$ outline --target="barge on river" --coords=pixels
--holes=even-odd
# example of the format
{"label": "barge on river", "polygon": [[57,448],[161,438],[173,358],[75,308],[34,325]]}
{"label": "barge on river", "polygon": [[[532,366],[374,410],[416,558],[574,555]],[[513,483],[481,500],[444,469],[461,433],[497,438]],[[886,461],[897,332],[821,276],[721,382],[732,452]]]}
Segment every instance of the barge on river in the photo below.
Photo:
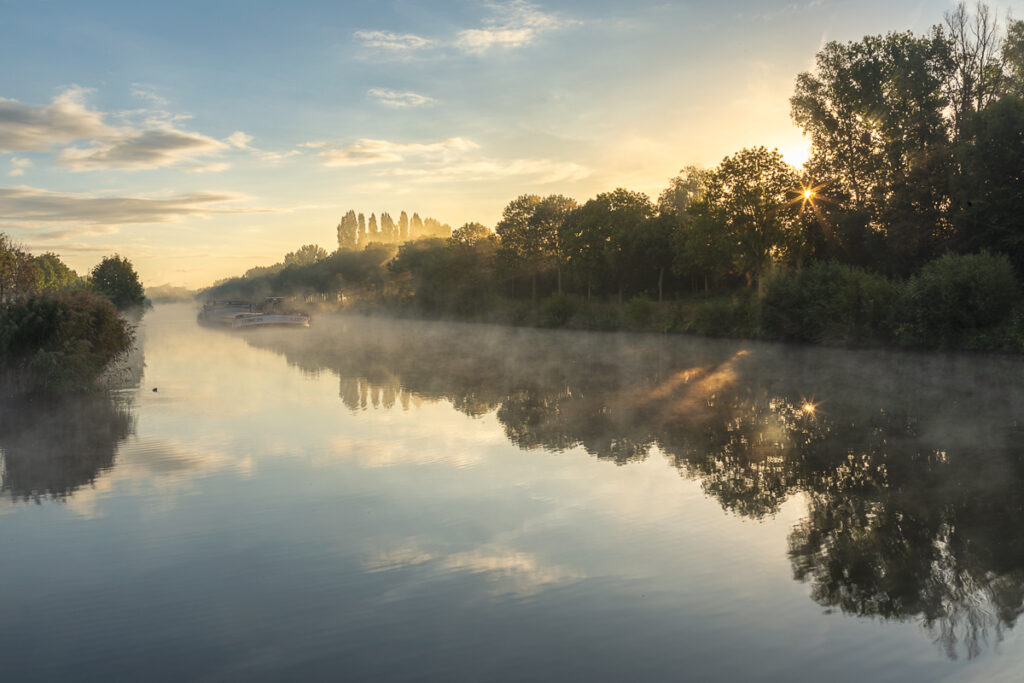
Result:
{"label": "barge on river", "polygon": [[245,301],[235,300],[206,302],[198,315],[198,321],[202,324],[240,329],[247,329],[267,327],[289,327],[308,328],[310,324],[310,315],[299,312],[290,312],[282,310],[282,299],[278,297],[268,297],[262,304],[258,305]]}

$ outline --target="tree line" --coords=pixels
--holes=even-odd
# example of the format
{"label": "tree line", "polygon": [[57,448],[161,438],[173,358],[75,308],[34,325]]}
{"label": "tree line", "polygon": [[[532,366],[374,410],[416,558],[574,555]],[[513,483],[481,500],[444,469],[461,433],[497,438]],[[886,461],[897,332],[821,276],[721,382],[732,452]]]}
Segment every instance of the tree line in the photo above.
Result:
{"label": "tree line", "polygon": [[368,222],[363,214],[350,209],[342,218],[337,227],[337,241],[339,250],[361,248],[373,242],[395,244],[426,237],[448,237],[452,230],[450,226],[430,217],[424,219],[414,212],[410,218],[404,209],[400,214],[397,222],[386,212],[381,212],[379,225],[375,214],[371,213]]}
{"label": "tree line", "polygon": [[[810,142],[809,159],[802,169],[789,165],[778,151],[761,146],[739,150],[711,168],[685,167],[656,198],[620,187],[582,202],[560,195],[523,194],[507,204],[493,232],[477,223],[467,223],[447,236],[402,239],[404,222],[387,221],[387,234],[401,244],[361,259],[314,253],[304,270],[246,285],[289,288],[285,293],[318,293],[329,298],[358,294],[365,301],[412,307],[425,312],[480,318],[483,311],[513,311],[494,316],[501,320],[604,327],[594,306],[616,304],[642,322],[667,299],[689,306],[662,314],[662,328],[805,339],[928,340],[928,320],[965,318],[963,335],[946,335],[952,345],[973,344],[993,325],[1011,326],[1024,345],[1024,312],[1017,284],[1024,266],[1024,21],[999,21],[983,3],[970,10],[962,3],[927,33],[898,32],[827,44],[816,55],[814,69],[797,75],[790,113]],[[349,212],[339,228],[339,246],[360,247],[360,216]],[[978,300],[1001,302],[998,320],[963,312]],[[522,314],[520,302],[538,302],[540,312]],[[829,323],[836,312],[845,317],[838,329]],[[366,269],[373,262],[379,269],[371,278]],[[842,336],[856,327],[856,339]]]}

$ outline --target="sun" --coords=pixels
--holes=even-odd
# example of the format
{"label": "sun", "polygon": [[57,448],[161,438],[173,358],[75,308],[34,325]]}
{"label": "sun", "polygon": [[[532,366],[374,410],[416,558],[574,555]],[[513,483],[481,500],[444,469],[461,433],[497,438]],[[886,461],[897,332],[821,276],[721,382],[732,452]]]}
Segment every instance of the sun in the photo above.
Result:
{"label": "sun", "polygon": [[815,189],[807,188],[803,190],[802,194],[805,200],[811,200],[816,194]]}

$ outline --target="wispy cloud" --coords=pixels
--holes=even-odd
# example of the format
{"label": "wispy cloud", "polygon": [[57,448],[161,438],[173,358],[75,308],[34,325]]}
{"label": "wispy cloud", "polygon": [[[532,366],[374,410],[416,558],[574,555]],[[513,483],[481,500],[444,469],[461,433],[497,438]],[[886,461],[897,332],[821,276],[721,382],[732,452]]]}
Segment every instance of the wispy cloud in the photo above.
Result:
{"label": "wispy cloud", "polygon": [[377,88],[373,88],[368,91],[368,95],[383,105],[395,108],[411,108],[429,106],[435,104],[436,99],[410,91],[397,91],[389,89]]}
{"label": "wispy cloud", "polygon": [[412,34],[402,34],[386,31],[377,31],[361,30],[355,32],[355,36],[365,47],[391,51],[407,51],[420,49],[433,46],[435,41]]}
{"label": "wispy cloud", "polygon": [[400,162],[412,157],[438,162],[442,162],[458,153],[475,149],[479,146],[471,140],[456,137],[434,143],[398,143],[385,140],[371,139],[362,139],[348,147],[326,147],[319,153],[325,166],[356,166],[372,164]]}
{"label": "wispy cloud", "polygon": [[[344,167],[379,165],[384,167],[372,174],[380,178],[395,178],[407,183],[426,184],[499,180],[512,177],[532,178],[539,182],[557,182],[578,180],[592,175],[592,169],[578,164],[548,159],[497,159],[480,157],[478,144],[466,138],[454,137],[442,141],[425,143],[405,143],[376,139],[363,139],[345,147],[321,146],[320,158],[325,166]],[[364,183],[360,189],[370,187]]]}
{"label": "wispy cloud", "polygon": [[78,226],[75,230],[69,229],[58,235],[55,231],[48,236],[52,238],[65,237],[71,234],[93,234],[113,231],[113,226],[133,224],[147,224],[168,222],[188,217],[201,217],[213,214],[266,212],[265,209],[224,206],[247,198],[242,195],[220,192],[196,192],[163,197],[109,196],[58,192],[26,186],[0,187],[0,224],[12,224],[30,228],[41,227],[54,223],[66,223]]}
{"label": "wispy cloud", "polygon": [[291,157],[300,154],[300,150],[290,150],[286,152],[275,152],[257,148],[249,144],[253,141],[254,137],[241,131],[234,131],[225,141],[227,144],[236,149],[247,151],[264,161],[275,163]]}
{"label": "wispy cloud", "polygon": [[14,177],[24,175],[26,169],[33,165],[31,159],[25,158],[11,157],[10,162],[13,168],[7,175]]}
{"label": "wispy cloud", "polygon": [[[224,141],[182,128],[180,123],[191,117],[158,109],[143,108],[107,113],[90,108],[84,100],[89,90],[75,87],[64,91],[47,106],[36,107],[0,97],[0,152],[26,151],[54,152],[58,163],[73,171],[121,170],[132,171],[177,167],[190,172],[219,172],[229,168],[231,164],[215,158],[234,149],[247,152],[259,160],[274,163],[298,154],[298,150],[275,152],[251,146],[254,137],[238,130]],[[155,104],[164,105],[166,100],[135,84],[132,93]],[[24,167],[14,168],[10,175],[22,175]],[[111,126],[107,119],[117,122]]]}
{"label": "wispy cloud", "polygon": [[167,107],[170,103],[166,98],[156,93],[153,87],[145,84],[135,83],[131,83],[131,92],[134,97],[150,102],[153,106],[163,108]]}
{"label": "wispy cloud", "polygon": [[58,161],[74,171],[85,171],[103,169],[145,170],[170,166],[226,150],[227,145],[215,139],[199,134],[168,128],[138,131],[127,130],[94,142],[88,147],[67,147],[59,154]]}
{"label": "wispy cloud", "polygon": [[491,15],[483,21],[481,26],[465,29],[445,38],[426,38],[415,34],[373,30],[359,30],[354,35],[364,48],[370,48],[380,53],[389,53],[398,58],[409,58],[412,54],[432,49],[450,48],[465,53],[481,53],[495,47],[516,48],[530,44],[542,33],[562,28],[580,22],[543,11],[538,5],[522,0],[511,0],[504,2],[489,2],[485,4]]}
{"label": "wispy cloud", "polygon": [[542,11],[539,7],[523,0],[514,0],[510,2],[501,3],[493,2],[487,4],[495,15],[483,23],[484,27],[464,30],[457,35],[455,45],[466,52],[481,52],[493,47],[520,47],[531,43],[540,33],[561,28],[573,22]]}
{"label": "wispy cloud", "polygon": [[103,113],[89,108],[85,103],[86,89],[73,87],[56,96],[51,103],[43,107],[33,107],[11,99],[0,98],[0,152],[31,151],[47,151],[56,145],[80,140],[115,135],[118,131],[105,123]]}

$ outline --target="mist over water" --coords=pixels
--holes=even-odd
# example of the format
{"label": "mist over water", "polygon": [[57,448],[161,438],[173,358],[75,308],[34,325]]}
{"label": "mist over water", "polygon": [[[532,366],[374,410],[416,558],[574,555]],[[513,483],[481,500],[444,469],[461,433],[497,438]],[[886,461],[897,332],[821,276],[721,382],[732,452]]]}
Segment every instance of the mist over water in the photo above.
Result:
{"label": "mist over water", "polygon": [[0,419],[0,545],[0,654],[17,679],[410,679],[785,680],[827,677],[832,680],[1013,679],[1024,659],[1017,621],[1024,604],[1024,449],[1021,445],[1024,363],[1015,358],[826,349],[649,335],[580,333],[337,316],[317,318],[310,330],[232,332],[198,327],[189,305],[159,306],[143,319],[140,348],[108,395],[54,405],[5,405]]}

